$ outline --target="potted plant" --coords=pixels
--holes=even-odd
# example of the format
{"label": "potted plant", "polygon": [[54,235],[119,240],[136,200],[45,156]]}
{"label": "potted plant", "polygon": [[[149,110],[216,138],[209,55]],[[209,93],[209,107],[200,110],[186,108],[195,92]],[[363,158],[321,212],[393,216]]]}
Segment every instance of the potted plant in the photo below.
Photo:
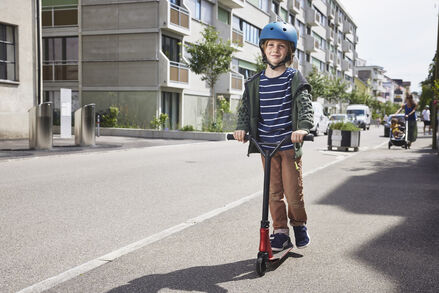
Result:
{"label": "potted plant", "polygon": [[328,136],[328,150],[332,150],[333,146],[340,150],[348,151],[349,148],[353,148],[355,152],[358,151],[360,143],[360,129],[350,122],[338,122],[330,125]]}

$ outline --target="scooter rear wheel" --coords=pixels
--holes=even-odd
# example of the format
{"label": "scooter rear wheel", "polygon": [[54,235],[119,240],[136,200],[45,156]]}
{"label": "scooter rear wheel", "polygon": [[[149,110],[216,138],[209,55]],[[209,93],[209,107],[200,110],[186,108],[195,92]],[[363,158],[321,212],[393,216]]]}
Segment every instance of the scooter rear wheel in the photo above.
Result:
{"label": "scooter rear wheel", "polygon": [[256,271],[259,276],[261,276],[261,277],[265,275],[266,267],[266,261],[264,257],[260,256],[258,256],[256,263]]}

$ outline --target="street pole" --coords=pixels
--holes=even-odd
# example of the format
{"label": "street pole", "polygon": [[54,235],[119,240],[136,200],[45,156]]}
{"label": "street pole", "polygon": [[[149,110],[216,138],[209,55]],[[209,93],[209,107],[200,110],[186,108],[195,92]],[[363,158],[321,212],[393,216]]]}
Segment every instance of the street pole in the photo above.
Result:
{"label": "street pole", "polygon": [[[433,130],[432,141],[432,149],[435,150],[437,149],[437,126],[438,128],[437,121],[437,109],[438,105],[436,103],[432,103],[431,107],[432,111],[431,120]],[[435,85],[435,83],[439,76],[439,24],[439,4],[438,7],[438,20],[437,41],[437,47],[435,57],[435,68],[434,73],[433,88]],[[439,100],[439,97],[436,97],[436,100]]]}
{"label": "street pole", "polygon": [[42,69],[41,62],[42,64],[41,43],[41,15],[40,0],[36,0],[36,14],[37,36],[37,87],[37,104],[42,104],[42,84],[41,86],[42,81],[42,77],[41,75]]}

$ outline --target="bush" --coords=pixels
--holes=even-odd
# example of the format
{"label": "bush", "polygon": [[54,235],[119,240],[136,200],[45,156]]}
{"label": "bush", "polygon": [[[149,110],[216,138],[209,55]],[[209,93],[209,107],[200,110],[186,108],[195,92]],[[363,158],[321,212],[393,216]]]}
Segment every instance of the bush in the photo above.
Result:
{"label": "bush", "polygon": [[187,125],[185,126],[179,130],[183,131],[193,131],[195,130],[193,126],[191,125]]}
{"label": "bush", "polygon": [[101,120],[100,125],[103,127],[116,127],[118,126],[118,122],[119,108],[114,106],[111,106],[108,111],[108,112],[102,114],[101,116]]}
{"label": "bush", "polygon": [[154,129],[165,129],[166,123],[169,117],[168,118],[168,114],[165,114],[163,113],[157,118],[154,114],[153,118],[154,119],[150,121],[151,127]]}
{"label": "bush", "polygon": [[330,129],[335,130],[352,131],[360,131],[360,128],[356,127],[353,123],[349,122],[338,122],[330,125]]}

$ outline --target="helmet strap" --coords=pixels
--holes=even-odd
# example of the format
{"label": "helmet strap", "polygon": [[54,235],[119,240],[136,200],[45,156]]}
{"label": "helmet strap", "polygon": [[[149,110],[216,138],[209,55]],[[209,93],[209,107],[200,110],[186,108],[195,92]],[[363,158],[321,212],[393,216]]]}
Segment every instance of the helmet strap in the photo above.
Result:
{"label": "helmet strap", "polygon": [[280,62],[276,65],[271,64],[267,59],[265,54],[263,54],[263,57],[262,61],[270,66],[271,69],[274,70],[279,67],[287,63],[291,58],[288,56],[285,57],[283,61]]}

